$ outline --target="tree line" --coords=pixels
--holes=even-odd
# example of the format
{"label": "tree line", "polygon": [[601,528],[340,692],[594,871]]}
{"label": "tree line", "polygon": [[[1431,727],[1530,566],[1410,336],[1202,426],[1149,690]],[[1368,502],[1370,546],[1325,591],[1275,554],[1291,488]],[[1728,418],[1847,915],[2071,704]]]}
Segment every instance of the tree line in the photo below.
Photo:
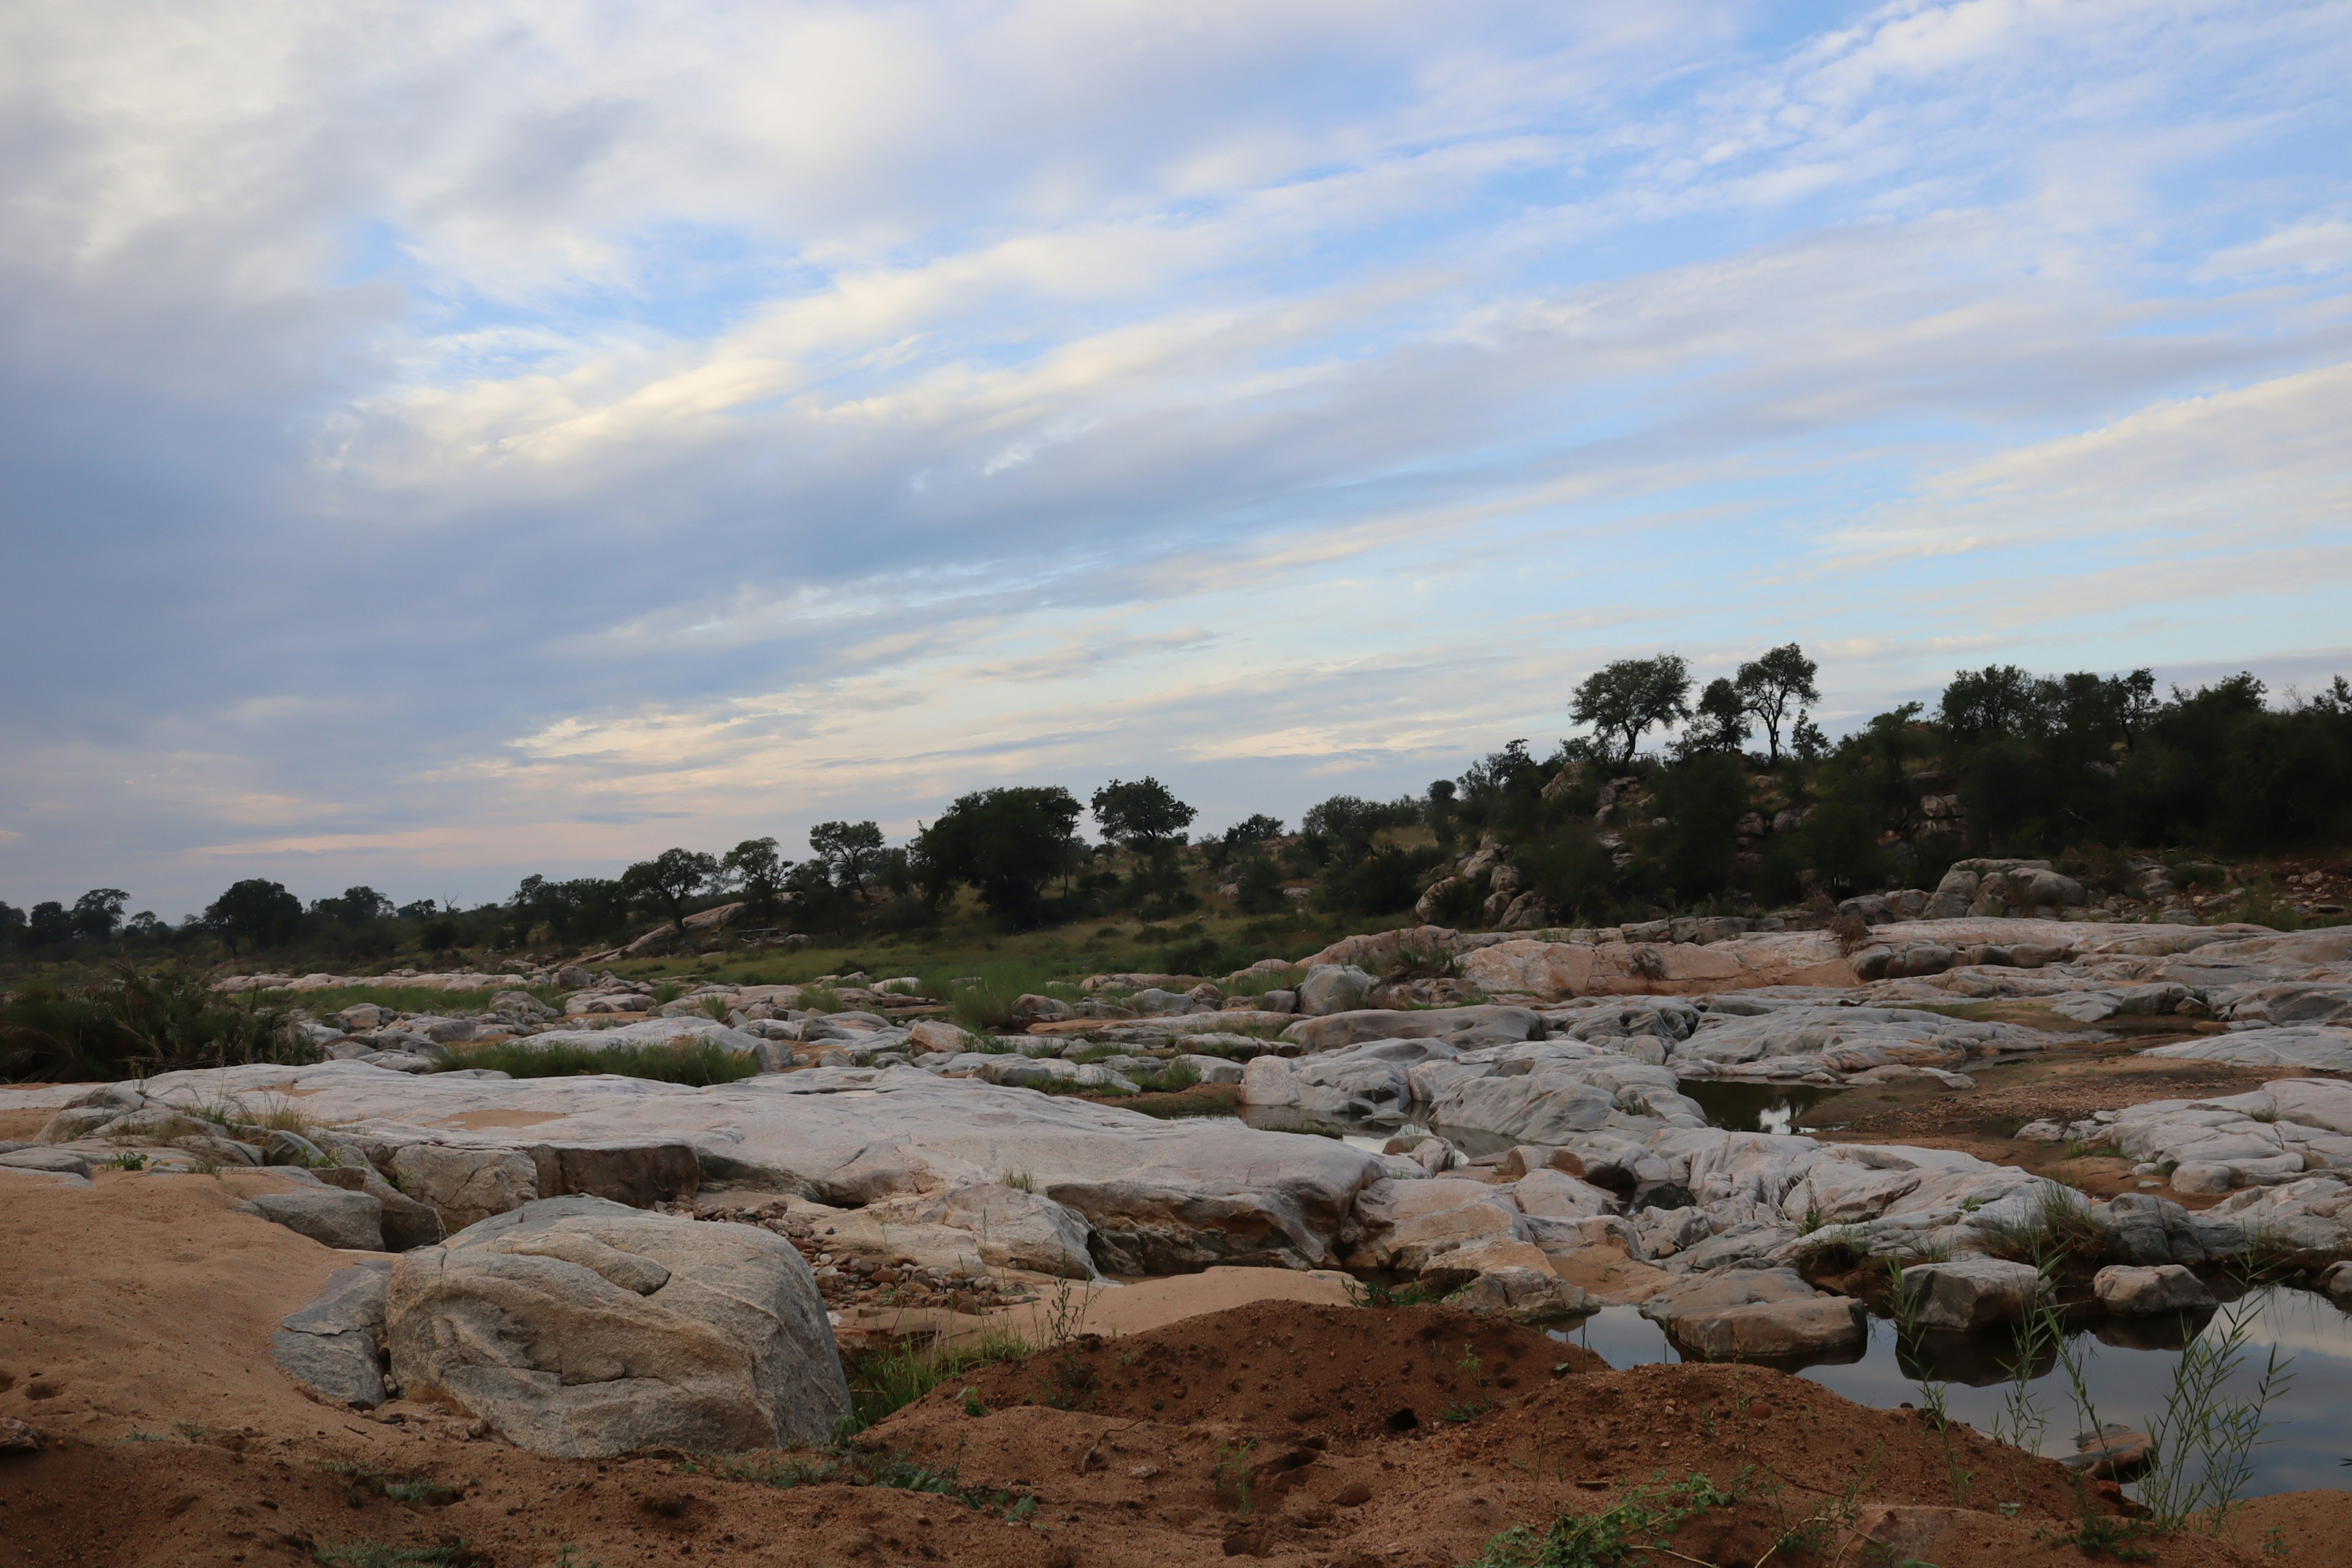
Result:
{"label": "tree line", "polygon": [[[1759,905],[1933,877],[1964,853],[2068,856],[2092,868],[2126,847],[2192,847],[2254,853],[2352,840],[2352,689],[2340,676],[2317,694],[2274,700],[2251,674],[2160,695],[2149,670],[2039,676],[2010,664],[1957,672],[1935,706],[1908,702],[1831,742],[1811,716],[1821,699],[1816,663],[1793,643],[1770,649],[1696,691],[1687,660],[1673,652],[1607,664],[1573,688],[1567,712],[1584,730],[1539,756],[1517,739],[1420,793],[1384,802],[1338,795],[1307,810],[1295,831],[1264,813],[1195,838],[1196,809],[1155,778],[1108,782],[1084,802],[1061,785],[1004,785],[966,793],[896,846],[874,820],[818,823],[797,858],[769,836],[719,852],[673,847],[610,878],[526,879],[508,900],[470,910],[393,900],[364,886],[306,904],[277,881],[247,878],[176,927],[108,888],[22,911],[0,902],[0,944],[53,956],[116,944],[156,951],[213,942],[238,954],[300,945],[354,960],[414,950],[590,948],[726,899],[744,901],[750,921],[817,932],[915,931],[939,923],[965,891],[1000,926],[1018,928],[1122,913],[1157,920],[1199,908],[1205,895],[1260,918],[1294,910],[1303,884],[1317,913],[1354,918],[1403,913],[1437,886],[1444,917],[1475,923],[1493,879],[1449,876],[1465,847],[1492,837],[1527,886],[1565,919],[1741,901]],[[1099,841],[1078,831],[1090,813]]]}

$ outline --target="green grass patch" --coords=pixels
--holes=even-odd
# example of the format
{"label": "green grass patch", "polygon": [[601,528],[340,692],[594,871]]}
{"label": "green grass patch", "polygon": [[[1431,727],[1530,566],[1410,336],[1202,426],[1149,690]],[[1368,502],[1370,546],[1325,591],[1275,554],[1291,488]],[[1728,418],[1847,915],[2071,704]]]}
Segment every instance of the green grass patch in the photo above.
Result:
{"label": "green grass patch", "polygon": [[492,1044],[453,1051],[446,1070],[482,1068],[502,1071],[517,1079],[606,1074],[702,1087],[756,1077],[761,1069],[757,1056],[731,1051],[711,1041],[696,1039],[671,1044],[618,1045],[602,1049],[567,1044],[543,1045],[526,1040]]}
{"label": "green grass patch", "polygon": [[845,1363],[854,1403],[850,1431],[861,1431],[927,1394],[940,1384],[984,1365],[1021,1359],[1032,1353],[1034,1346],[1012,1330],[988,1327],[971,1338],[955,1342],[934,1336],[906,1339],[859,1352]]}

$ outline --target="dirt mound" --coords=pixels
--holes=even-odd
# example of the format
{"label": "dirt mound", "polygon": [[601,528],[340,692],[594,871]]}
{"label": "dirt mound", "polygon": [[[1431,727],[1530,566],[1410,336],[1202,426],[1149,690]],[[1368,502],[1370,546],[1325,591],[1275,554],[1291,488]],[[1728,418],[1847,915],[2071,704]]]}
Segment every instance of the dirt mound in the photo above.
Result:
{"label": "dirt mound", "polygon": [[[340,1256],[231,1208],[243,1179],[102,1180],[96,1192],[33,1191],[0,1210],[0,1256],[36,1266],[0,1269],[0,1409],[51,1434],[46,1452],[0,1458],[0,1568],[251,1568],[316,1563],[494,1568],[617,1568],[635,1563],[1119,1568],[1253,1558],[1306,1567],[1434,1568],[1475,1562],[1506,1531],[1601,1519],[1697,1563],[1801,1568],[1915,1559],[1949,1568],[2076,1563],[2084,1502],[2058,1467],[1955,1430],[1949,1447],[1912,1413],[1863,1409],[1805,1380],[1756,1368],[1652,1365],[1621,1373],[1533,1331],[1442,1308],[1378,1310],[1270,1300],[1068,1344],[956,1379],[869,1430],[850,1452],[557,1461],[470,1435],[465,1413],[402,1404],[369,1417],[303,1400],[262,1351],[274,1318],[313,1290]],[[2352,1521],[2352,1493],[2260,1500],[2237,1521],[2239,1545],[2189,1536],[2155,1542],[2167,1565],[2333,1563]],[[2091,1494],[2098,1529],[2116,1529],[2111,1497]]]}

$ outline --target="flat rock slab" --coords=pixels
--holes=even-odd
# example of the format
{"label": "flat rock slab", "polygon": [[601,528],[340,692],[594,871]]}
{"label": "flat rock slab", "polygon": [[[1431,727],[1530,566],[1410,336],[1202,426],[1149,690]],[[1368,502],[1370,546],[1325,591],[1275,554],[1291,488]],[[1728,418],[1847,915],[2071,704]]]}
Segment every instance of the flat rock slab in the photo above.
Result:
{"label": "flat rock slab", "polygon": [[2299,1068],[2332,1073],[2352,1073],[2352,1028],[2315,1026],[2250,1028],[2225,1035],[2151,1048],[2140,1054],[2168,1059],[2199,1060],[2250,1068]]}

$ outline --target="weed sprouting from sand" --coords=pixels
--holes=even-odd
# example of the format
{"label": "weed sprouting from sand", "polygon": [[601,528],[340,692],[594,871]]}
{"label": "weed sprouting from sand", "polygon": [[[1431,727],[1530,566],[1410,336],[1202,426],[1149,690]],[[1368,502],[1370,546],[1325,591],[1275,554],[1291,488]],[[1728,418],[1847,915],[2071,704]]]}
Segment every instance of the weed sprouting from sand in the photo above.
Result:
{"label": "weed sprouting from sand", "polygon": [[1540,1537],[1528,1526],[1519,1526],[1491,1538],[1478,1558],[1465,1568],[1632,1568],[1657,1552],[1681,1558],[1662,1544],[1689,1521],[1715,1508],[1736,1503],[1736,1495],[1720,1489],[1705,1475],[1694,1474],[1679,1483],[1632,1490],[1608,1509],[1593,1514],[1562,1513]]}

